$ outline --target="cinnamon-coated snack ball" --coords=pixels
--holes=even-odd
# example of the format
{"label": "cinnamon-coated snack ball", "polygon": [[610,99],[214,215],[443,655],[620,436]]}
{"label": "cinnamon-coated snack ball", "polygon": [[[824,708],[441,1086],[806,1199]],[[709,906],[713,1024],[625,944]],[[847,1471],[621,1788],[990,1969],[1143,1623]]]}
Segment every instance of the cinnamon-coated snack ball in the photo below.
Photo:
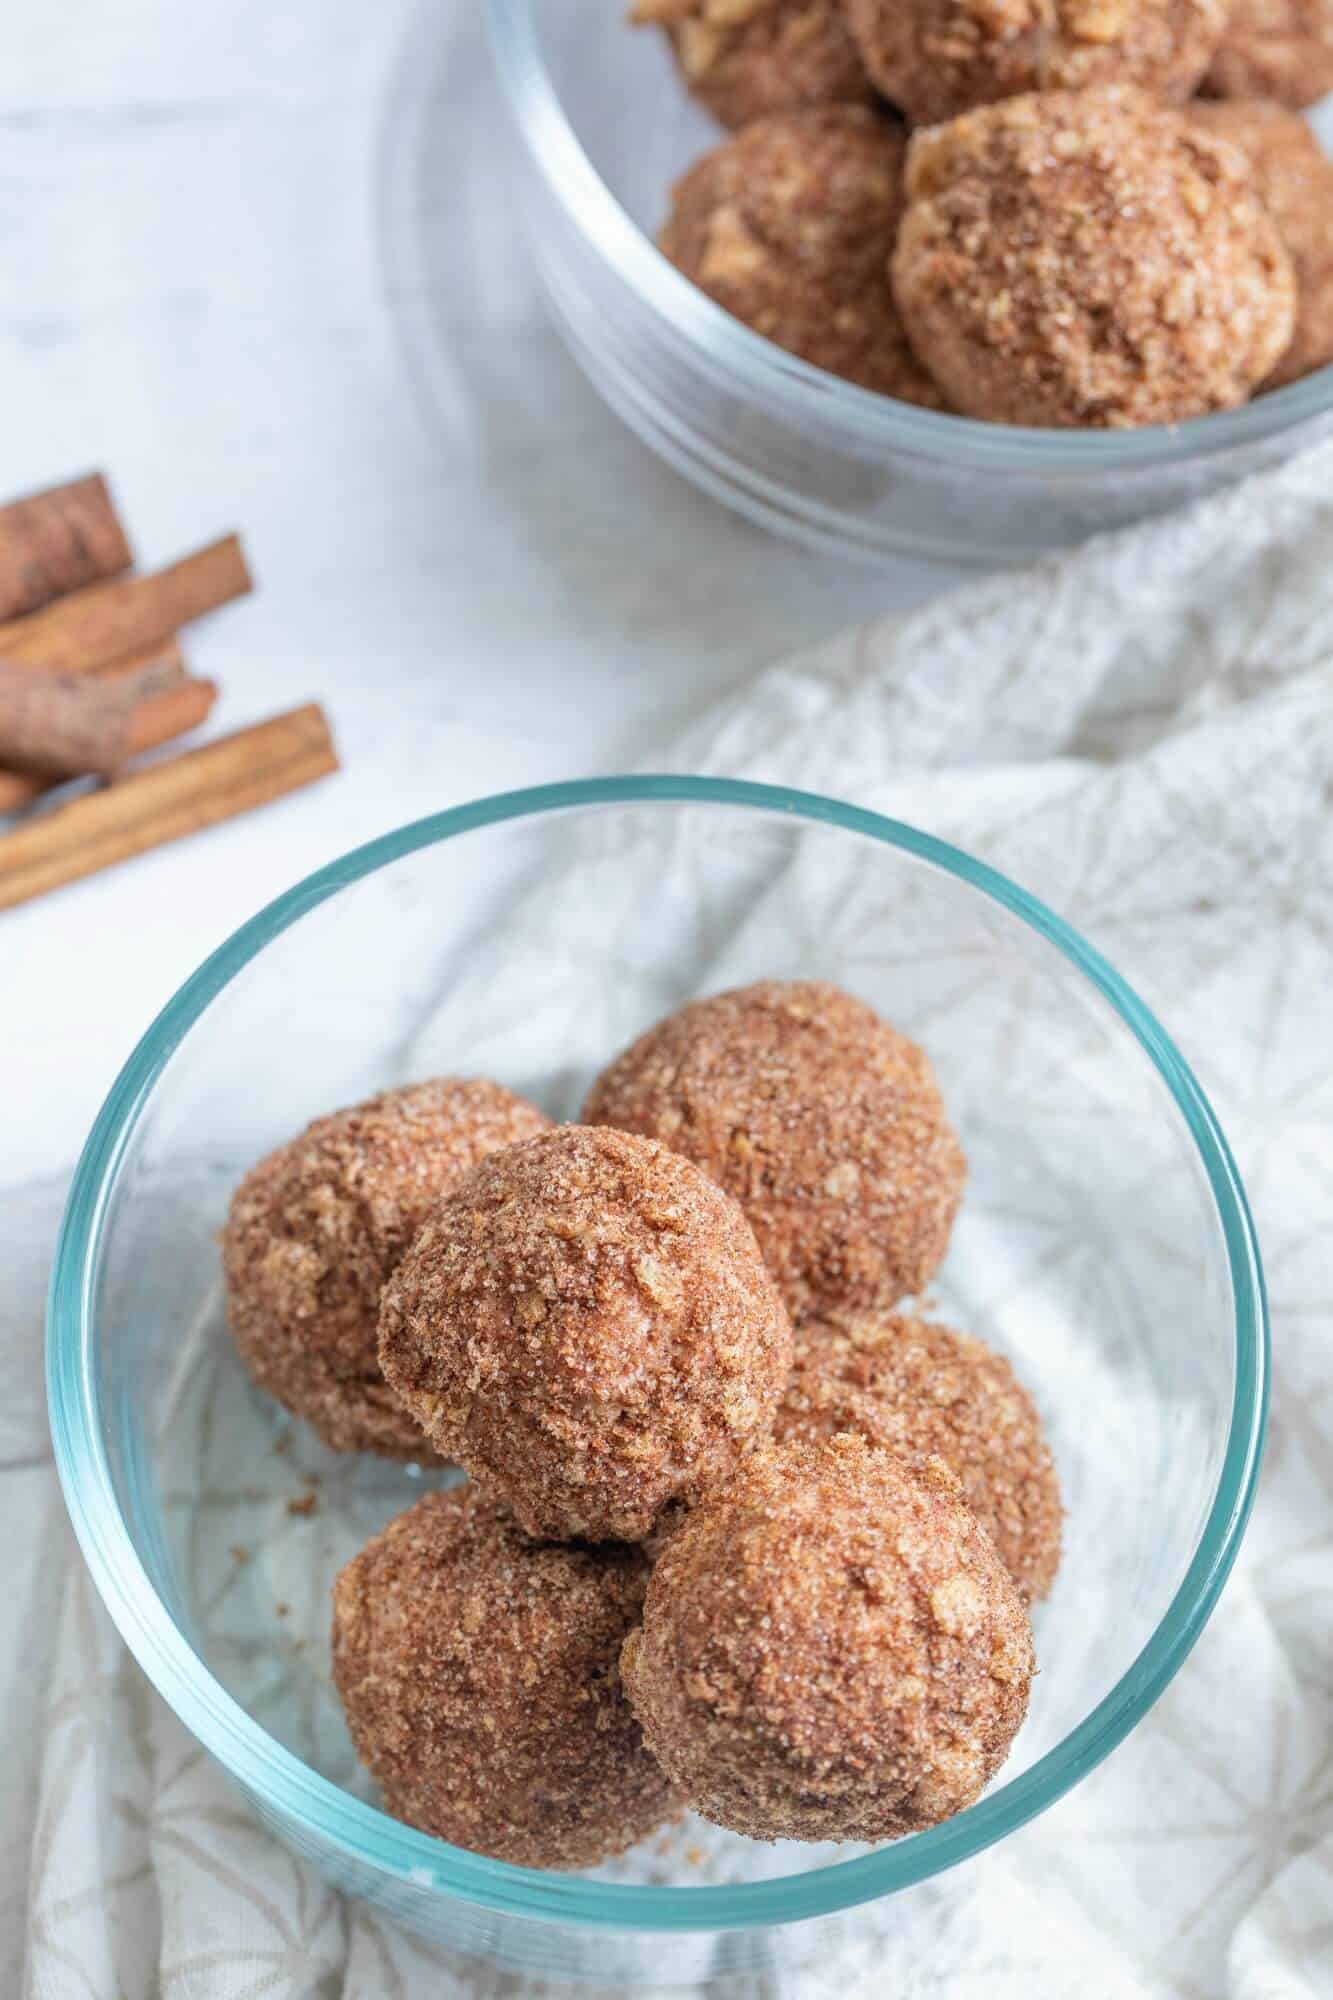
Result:
{"label": "cinnamon-coated snack ball", "polygon": [[928,1057],[860,1000],[827,983],[765,981],[688,1005],[644,1033],[596,1080],[585,1107],[586,1120],[655,1137],[695,1162],[742,1205],[792,1314],[884,1309],[926,1285],[944,1256],[965,1180],[966,1160],[948,1119]]}
{"label": "cinnamon-coated snack ball", "polygon": [[476,1481],[507,1504],[527,1533],[554,1539],[642,1541],[677,1503],[689,1503],[767,1435],[792,1359],[791,1325],[743,1213],[692,1164],[651,1141],[616,1132],[566,1126],[485,1159],[437,1208],[384,1290],[379,1351],[384,1376],[441,1453],[459,1459]]}
{"label": "cinnamon-coated snack ball", "polygon": [[486,1153],[547,1128],[549,1121],[536,1107],[489,1079],[442,1078],[389,1091],[314,1121],[301,1135],[266,1156],[245,1176],[231,1203],[222,1243],[231,1328],[240,1357],[254,1380],[337,1450],[369,1450],[394,1458],[431,1457],[422,1432],[381,1378],[377,1353],[380,1289],[439,1197]]}
{"label": "cinnamon-coated snack ball", "polygon": [[723,124],[734,129],[774,113],[834,102],[870,103],[875,94],[845,18],[843,0],[635,0],[629,17],[637,24],[663,27],[688,90]]}
{"label": "cinnamon-coated snack ball", "polygon": [[908,152],[908,200],[892,268],[896,297],[910,338],[957,411],[1002,423],[1051,427],[1117,428],[1174,423],[1243,403],[1280,361],[1295,328],[1295,283],[1289,257],[1254,188],[1244,155],[1136,91],[1108,89],[1013,98],[916,135]]}
{"label": "cinnamon-coated snack ball", "polygon": [[756,1455],[700,1503],[664,1546],[649,1583],[641,1626],[628,1636],[621,1661],[625,1686],[650,1750],[689,1805],[724,1827],[761,1839],[881,1841],[930,1826],[972,1804],[1002,1762],[1025,1715],[1034,1660],[1027,1614],[993,1546],[938,1463],[921,1476],[858,1437],[842,1435],[821,1446],[791,1444]]}
{"label": "cinnamon-coated snack ball", "polygon": [[1295,110],[1313,105],[1333,90],[1333,0],[1233,0],[1220,45],[1205,80],[1208,93],[1221,97],[1270,98]]}
{"label": "cinnamon-coated snack ball", "polygon": [[772,1429],[774,1441],[817,1443],[850,1431],[920,1471],[932,1458],[941,1461],[958,1481],[963,1499],[990,1537],[1025,1603],[1047,1596],[1059,1567],[1063,1513],[1057,1474],[1036,1407],[1006,1359],[980,1341],[928,1320],[886,1314],[804,1322],[797,1328],[795,1365]]}
{"label": "cinnamon-coated snack ball", "polygon": [[752,124],[698,161],[673,188],[672,211],[659,239],[662,251],[685,275],[736,318],[809,363],[872,390],[913,402],[938,407],[940,393],[909,347],[889,283],[889,266],[902,208],[906,133],[888,118],[858,106],[835,106],[771,117]]}
{"label": "cinnamon-coated snack ball", "polygon": [[1333,362],[1333,164],[1304,118],[1280,105],[1254,98],[1192,104],[1189,115],[1202,129],[1239,147],[1249,160],[1258,192],[1292,259],[1298,292],[1293,340],[1264,386],[1274,389]]}
{"label": "cinnamon-coated snack ball", "polygon": [[381,1786],[389,1813],[458,1846],[526,1867],[587,1867],[636,1844],[676,1809],[668,1782],[646,1748],[621,1686],[618,1654],[640,1615],[649,1564],[637,1549],[539,1545],[525,1538],[506,1512],[469,1485],[428,1494],[374,1538],[339,1574],[334,1585],[333,1673],[356,1752]]}
{"label": "cinnamon-coated snack ball", "polygon": [[916,124],[936,124],[984,104],[1035,91],[1077,90],[1108,83],[1138,85],[1163,98],[1184,101],[1198,86],[1223,35],[1229,0],[844,0],[848,20],[873,81]]}

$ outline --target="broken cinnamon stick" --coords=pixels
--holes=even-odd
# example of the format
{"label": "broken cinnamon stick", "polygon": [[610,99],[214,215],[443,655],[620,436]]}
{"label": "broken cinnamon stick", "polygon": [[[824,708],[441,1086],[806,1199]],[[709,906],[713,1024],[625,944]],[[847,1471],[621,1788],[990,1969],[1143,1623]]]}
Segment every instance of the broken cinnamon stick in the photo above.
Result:
{"label": "broken cinnamon stick", "polygon": [[178,641],[173,638],[107,662],[89,670],[91,676],[103,681],[125,679],[134,681],[142,697],[159,692],[187,677],[186,661]]}
{"label": "broken cinnamon stick", "polygon": [[[173,641],[112,663],[96,671],[97,682],[121,681],[133,685],[140,708],[140,725],[148,726],[148,711],[158,697],[163,697],[186,678],[186,665],[178,643]],[[15,813],[64,781],[63,777],[0,769],[0,817]],[[195,722],[182,719],[180,728],[157,734],[152,743],[140,743],[132,754],[170,740],[196,726],[212,706],[211,698]],[[165,706],[152,712],[164,718]],[[212,687],[212,683],[194,683],[201,687]],[[197,696],[191,706],[199,705]]]}
{"label": "broken cinnamon stick", "polygon": [[120,782],[32,819],[0,838],[0,910],[13,907],[136,855],[184,837],[276,799],[337,770],[338,760],[322,708],[312,703],[132,774]]}
{"label": "broken cinnamon stick", "polygon": [[22,618],[0,624],[0,659],[22,667],[77,673],[88,672],[130,653],[159,644],[192,620],[251,590],[252,585],[238,538],[234,534],[188,556],[164,570],[143,576],[121,577],[80,590]]}
{"label": "broken cinnamon stick", "polygon": [[24,497],[0,508],[0,620],[11,620],[36,611],[57,599],[130,569],[133,555],[103,475],[95,474]]}
{"label": "broken cinnamon stick", "polygon": [[143,699],[136,677],[98,678],[65,674],[35,674],[0,661],[0,765],[30,775],[60,779],[88,775],[110,776],[134,755],[134,719]]}

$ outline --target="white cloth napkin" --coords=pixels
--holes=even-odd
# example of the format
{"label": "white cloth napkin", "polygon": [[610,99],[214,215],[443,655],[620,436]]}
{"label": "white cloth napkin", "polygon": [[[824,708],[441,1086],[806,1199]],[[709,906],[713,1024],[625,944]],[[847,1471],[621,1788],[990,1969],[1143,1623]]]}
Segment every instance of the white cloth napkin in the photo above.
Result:
{"label": "white cloth napkin", "polygon": [[[1113,1758],[1045,1817],[973,1863],[898,1899],[893,1922],[852,1926],[843,1956],[763,1991],[766,2000],[890,1993],[913,2000],[1086,2000],[1086,1996],[1314,2000],[1333,1991],[1333,1259],[1333,829],[1333,447],[1179,517],[971,587],[904,620],[860,631],[768,673],[656,759],[660,765],[793,783],[889,811],[960,841],[1044,897],[1106,953],[1160,1012],[1202,1077],[1236,1149],[1257,1214],[1272,1301],[1277,1359],[1273,1438],[1250,1538],[1219,1612],[1168,1696]],[[4,1854],[30,1857],[0,1876],[0,1987],[42,2000],[259,2000],[483,2000],[536,1993],[510,1977],[458,1979],[436,1954],[334,1894],[258,1828],[125,1654],[74,1553],[54,1485],[36,1381],[42,1286],[61,1190],[47,1185],[8,1199],[0,1216],[0,1455],[11,1619],[0,1620],[0,1676],[10,1748],[0,1778]]]}

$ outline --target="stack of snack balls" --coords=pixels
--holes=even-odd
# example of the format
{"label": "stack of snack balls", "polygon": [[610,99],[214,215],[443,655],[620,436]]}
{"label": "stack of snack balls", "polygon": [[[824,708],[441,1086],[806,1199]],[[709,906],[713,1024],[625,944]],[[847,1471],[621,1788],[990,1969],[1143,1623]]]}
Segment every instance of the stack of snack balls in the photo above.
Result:
{"label": "stack of snack balls", "polygon": [[631,19],[664,30],[687,88],[734,134],[692,166],[675,186],[659,245],[673,264],[734,317],[816,367],[909,403],[1006,424],[1119,429],[1180,421],[1236,405],[1333,362],[1333,167],[1300,112],[1333,89],[1333,0],[635,0]]}
{"label": "stack of snack balls", "polygon": [[973,1803],[1004,1759],[1024,1716],[1035,1662],[1027,1606],[1050,1590],[1059,1560],[1062,1512],[1055,1471],[1033,1403],[1005,1360],[974,1338],[896,1309],[925,1288],[946,1253],[966,1165],[926,1055],[858,1000],[828,984],[766,982],[689,1005],[640,1037],[594,1083],[581,1124],[559,1127],[495,1082],[436,1079],[325,1117],[254,1167],[235,1194],[222,1241],[234,1338],[252,1376],[335,1448],[462,1463],[467,1482],[427,1494],[344,1567],[334,1586],[333,1671],[354,1743],[394,1815],[462,1847],[532,1867],[579,1868],[624,1851],[686,1806],[756,1839],[882,1840],[929,1826]]}

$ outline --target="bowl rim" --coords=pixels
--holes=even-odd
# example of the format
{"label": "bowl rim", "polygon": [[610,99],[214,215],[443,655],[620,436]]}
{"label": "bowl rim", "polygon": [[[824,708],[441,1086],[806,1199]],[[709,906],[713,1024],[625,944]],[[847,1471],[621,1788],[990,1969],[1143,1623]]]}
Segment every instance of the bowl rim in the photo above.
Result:
{"label": "bowl rim", "polygon": [[1066,476],[1139,472],[1208,456],[1278,435],[1333,410],[1333,364],[1236,408],[1177,423],[1118,431],[1069,431],[997,424],[912,406],[834,377],[779,348],[725,311],[674,268],[626,212],[592,163],[567,116],[542,57],[533,0],[486,0],[491,44],[496,67],[522,142],[572,224],[611,269],[629,284],[698,363],[708,367],[746,400],[762,400],[789,422],[837,428],[849,449],[906,452],[951,463]]}
{"label": "bowl rim", "polygon": [[[363,844],[302,880],[262,909],[210,955],[164,1007],[130,1055],[95,1122],[78,1163],[60,1229],[49,1293],[46,1353],[50,1420],[56,1465],[74,1529],[102,1598],[135,1658],[179,1719],[238,1782],[275,1810],[304,1822],[355,1864],[512,1916],[614,1930],[722,1931],[791,1922],[841,1910],[911,1885],[976,1854],[1053,1804],[1116,1746],[1162,1694],[1203,1630],[1234,1561],[1254,1497],[1268,1410],[1269,1332],[1260,1256],[1245,1193],[1221,1127],[1193,1074],[1152,1013],[1098,952],[1049,908],[989,866],[914,826],[821,795],[734,780],[667,774],[575,780],[494,795],[424,818]],[[218,1684],[158,1598],[117,1504],[98,1408],[96,1280],[111,1196],[130,1137],[170,1057],[216,997],[271,941],[335,894],[413,852],[490,826],[554,813],[640,803],[704,805],[771,813],[860,835],[936,866],[996,904],[1051,943],[1109,1003],[1146,1054],[1173,1099],[1197,1150],[1221,1225],[1232,1289],[1236,1371],[1227,1446],[1213,1501],[1193,1558],[1166,1612],[1136,1660],[1090,1714],[1030,1769],[953,1820],[872,1854],[799,1874],[725,1887],[639,1887],[521,1868],[469,1853],[407,1827],[321,1777],[267,1734]]]}

